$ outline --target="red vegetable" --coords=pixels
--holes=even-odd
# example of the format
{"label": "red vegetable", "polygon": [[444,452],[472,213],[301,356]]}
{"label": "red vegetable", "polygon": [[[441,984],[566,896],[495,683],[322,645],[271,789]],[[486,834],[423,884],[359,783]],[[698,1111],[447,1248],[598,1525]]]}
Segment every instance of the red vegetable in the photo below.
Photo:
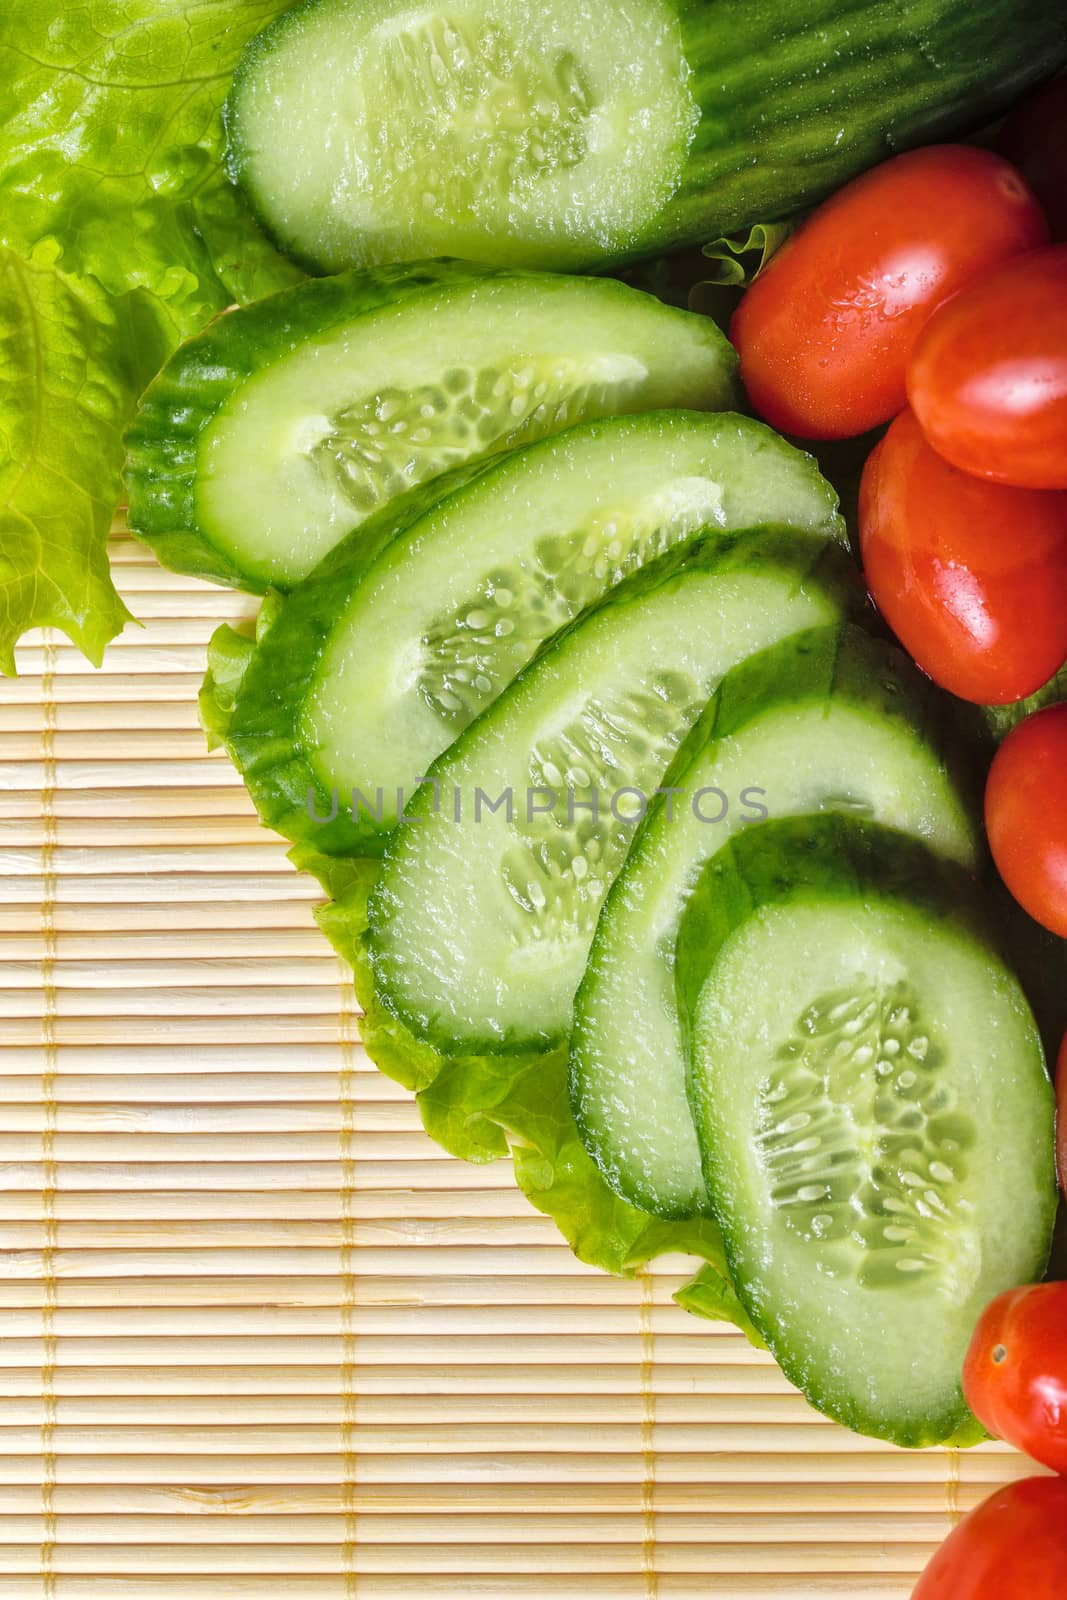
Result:
{"label": "red vegetable", "polygon": [[1035,193],[1048,220],[1053,240],[1067,240],[1067,75],[1059,75],[1026,98],[1013,112],[1004,125],[998,143],[1006,158],[1018,167]]}
{"label": "red vegetable", "polygon": [[1011,1290],[995,1298],[979,1319],[963,1366],[963,1388],[969,1405],[987,1430],[1055,1471],[1067,1472],[1067,1282],[1050,1282]]}
{"label": "red vegetable", "polygon": [[987,831],[994,860],[1009,890],[1030,915],[1059,936],[1067,938],[1067,703],[1034,713],[1011,732],[998,751],[988,778],[985,805]]}
{"label": "red vegetable", "polygon": [[1067,489],[1067,244],[1014,259],[968,285],[935,312],[919,336],[907,373],[908,398],[930,444],[958,468],[999,482],[1034,488]]}
{"label": "red vegetable", "polygon": [[1062,1600],[1067,1564],[1067,1479],[1033,1477],[1010,1484],[977,1507],[953,1531],[932,1558],[913,1593],[912,1600]]}
{"label": "red vegetable", "polygon": [[757,412],[776,428],[808,438],[835,438],[860,434],[894,416],[905,404],[905,371],[916,337],[934,307],[984,270],[1047,241],[1047,224],[1033,195],[1011,165],[989,151],[946,144],[906,153],[852,181],[816,210],[781,248],[742,299],[730,328],[749,395]]}
{"label": "red vegetable", "polygon": [[1034,693],[1054,675],[1067,657],[1067,494],[1009,488],[966,475],[949,465],[926,443],[913,413],[905,410],[871,454],[861,479],[859,513],[860,541],[868,588],[889,624],[916,662],[943,687],[966,699],[986,704],[1008,703]]}

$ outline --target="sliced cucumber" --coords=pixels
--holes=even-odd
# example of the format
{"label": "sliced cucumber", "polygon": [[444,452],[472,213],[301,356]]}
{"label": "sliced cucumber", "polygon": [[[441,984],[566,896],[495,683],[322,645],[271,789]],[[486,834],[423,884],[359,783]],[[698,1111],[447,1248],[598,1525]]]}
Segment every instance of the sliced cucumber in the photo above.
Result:
{"label": "sliced cucumber", "polygon": [[922,838],[943,855],[973,867],[977,854],[977,826],[971,791],[955,758],[945,713],[948,707],[898,650],[849,625],[796,636],[741,664],[728,675],[664,781],[681,792],[653,807],[601,912],[587,971],[576,999],[571,1064],[572,1103],[586,1146],[611,1185],[632,1204],[666,1217],[690,1216],[708,1208],[696,1137],[687,1110],[684,1057],[674,998],[674,948],[683,907],[702,866],[737,833],[768,813],[775,818],[835,810],[868,817]]}
{"label": "sliced cucumber", "polygon": [[671,554],[624,584],[553,643],[431,768],[433,784],[424,786],[386,849],[383,871],[369,903],[370,948],[380,999],[405,1025],[447,1052],[468,1053],[554,1044],[569,1030],[572,1004],[601,902],[629,847],[635,817],[720,678],[739,659],[794,631],[834,620],[845,604],[848,559],[838,547],[792,530],[765,530],[738,537],[716,532],[691,556]]}
{"label": "sliced cucumber", "polygon": [[974,880],[904,835],[856,819],[826,816],[766,824],[737,836],[708,864],[682,919],[677,956],[678,997],[689,1057],[689,1090],[709,1193],[722,1226],[733,1280],[749,1314],[788,1377],[821,1409],[854,1429],[912,1447],[948,1439],[968,1418],[960,1387],[961,1365],[977,1316],[996,1292],[1040,1277],[1047,1259],[1056,1204],[1053,1098],[1033,1015],[973,911]]}
{"label": "sliced cucumber", "polygon": [[716,409],[730,404],[737,358],[711,320],[678,310],[616,282],[482,269],[452,262],[362,273],[304,284],[226,316],[178,351],[147,392],[129,436],[130,527],[171,567],[249,589],[288,588],[305,576],[338,541],[397,496],[453,468],[546,435],[586,418],[670,406]]}
{"label": "sliced cucumber", "polygon": [[[833,492],[810,460],[759,423],[735,415],[678,412],[594,421],[512,454],[439,501],[428,486],[366,524],[289,597],[249,667],[230,721],[227,744],[265,821],[292,839],[313,839],[320,850],[380,849],[408,793],[442,750],[498,695],[550,636],[632,571],[711,526],[729,529],[778,520],[827,537],[843,537]],[[404,536],[388,541],[406,519]]]}
{"label": "sliced cucumber", "polygon": [[894,149],[978,127],[1065,60],[1067,44],[1057,6],[1035,0],[775,0],[461,0],[412,7],[396,0],[306,0],[272,22],[245,51],[227,107],[231,173],[282,246],[317,270],[436,255],[576,269],[658,252],[802,209]]}

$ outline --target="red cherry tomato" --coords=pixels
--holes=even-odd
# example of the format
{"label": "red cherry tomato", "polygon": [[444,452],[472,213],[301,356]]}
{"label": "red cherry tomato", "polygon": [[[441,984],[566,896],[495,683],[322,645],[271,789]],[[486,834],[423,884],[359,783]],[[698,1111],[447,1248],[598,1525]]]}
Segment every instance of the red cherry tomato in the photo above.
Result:
{"label": "red cherry tomato", "polygon": [[1055,1471],[1067,1473],[1067,1282],[1049,1282],[1011,1290],[994,1299],[978,1321],[963,1367],[963,1385],[968,1404],[987,1430]]}
{"label": "red cherry tomato", "polygon": [[1047,83],[1022,102],[1006,121],[998,141],[999,149],[1021,172],[1036,195],[1045,213],[1054,239],[1067,241],[1067,75],[1061,75]]}
{"label": "red cherry tomato", "polygon": [[999,482],[1031,488],[1067,489],[1067,244],[1016,258],[970,284],[936,310],[920,334],[908,368],[907,382],[909,401],[930,444],[960,469]]}
{"label": "red cherry tomato", "polygon": [[1035,712],[1014,729],[998,750],[988,778],[985,801],[986,825],[994,861],[1009,890],[1031,916],[1058,935],[1067,939],[1067,703]]}
{"label": "red cherry tomato", "polygon": [[990,151],[946,144],[905,153],[851,182],[816,210],[784,244],[742,299],[730,328],[752,406],[775,428],[811,439],[856,436],[893,417],[905,404],[905,371],[914,341],[933,308],[983,270],[1047,241],[1047,225],[1033,195],[1012,167]]}
{"label": "red cherry tomato", "polygon": [[1056,1071],[1057,1105],[1057,1163],[1060,1186],[1067,1197],[1067,1034],[1065,1034],[1059,1055]]}
{"label": "red cherry tomato", "polygon": [[1008,1485],[978,1506],[956,1527],[931,1560],[913,1593],[912,1600],[1062,1600],[1067,1562],[1067,1481],[1056,1477],[1032,1477]]}
{"label": "red cherry tomato", "polygon": [[911,411],[904,411],[870,456],[861,479],[859,510],[860,543],[868,586],[876,603],[906,649],[936,682],[960,697],[981,703],[1008,703],[1034,693],[1052,677],[1067,658],[1067,494],[1004,487],[960,473],[928,446]]}

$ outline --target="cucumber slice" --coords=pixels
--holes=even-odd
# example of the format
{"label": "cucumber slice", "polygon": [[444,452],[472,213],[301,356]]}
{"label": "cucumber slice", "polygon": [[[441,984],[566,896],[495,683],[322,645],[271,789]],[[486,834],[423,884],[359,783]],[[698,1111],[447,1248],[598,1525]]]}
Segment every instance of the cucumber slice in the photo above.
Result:
{"label": "cucumber slice", "polygon": [[[776,818],[835,810],[865,816],[923,838],[940,854],[974,867],[979,843],[973,788],[952,748],[947,705],[898,650],[849,625],[796,636],[741,664],[729,674],[664,781],[681,792],[651,811],[603,907],[575,1009],[571,1064],[572,1104],[586,1146],[611,1186],[632,1204],[667,1217],[687,1217],[708,1209],[698,1146],[687,1108],[684,1058],[674,996],[674,948],[683,907],[703,864],[765,811]],[[730,807],[720,819],[723,795]]]}
{"label": "cucumber slice", "polygon": [[[325,852],[380,849],[408,795],[430,764],[505,687],[550,636],[629,573],[669,549],[691,542],[710,525],[730,529],[779,520],[827,537],[843,537],[834,493],[811,461],[761,424],[732,414],[658,413],[588,423],[508,456],[438,502],[430,486],[364,526],[291,595],[247,670],[230,723],[227,742],[263,819],[291,839],[311,838]],[[388,540],[405,517],[409,523],[401,539]]]}
{"label": "cucumber slice", "polygon": [[635,817],[722,675],[741,658],[792,632],[836,619],[846,602],[848,559],[837,546],[780,528],[733,536],[715,533],[690,556],[672,554],[621,586],[553,643],[431,768],[432,785],[424,785],[390,842],[369,909],[370,950],[380,999],[411,1031],[447,1052],[468,1054],[555,1044],[570,1030],[571,1009],[601,902],[629,847]]}
{"label": "cucumber slice", "polygon": [[226,114],[231,173],[279,244],[316,270],[438,255],[575,270],[658,252],[802,210],[893,149],[980,127],[1063,61],[1067,50],[1059,9],[1042,0],[795,0],[770,5],[720,0],[462,0],[413,8],[396,0],[306,0],[272,22],[249,46],[237,71]]}
{"label": "cucumber slice", "polygon": [[130,525],[171,568],[254,590],[293,587],[341,539],[399,495],[441,473],[558,431],[584,418],[673,406],[721,409],[733,398],[736,356],[714,324],[616,282],[482,269],[453,262],[361,273],[299,286],[224,317],[178,351],[147,391],[128,436]]}
{"label": "cucumber slice", "polygon": [[975,881],[910,838],[875,824],[833,815],[770,823],[737,836],[708,864],[683,917],[677,951],[678,996],[689,1060],[689,1091],[709,1191],[723,1231],[731,1274],[746,1309],[788,1377],[823,1411],[852,1428],[910,1447],[949,1438],[968,1418],[960,1387],[961,1365],[977,1316],[997,1292],[1042,1276],[1056,1207],[1053,1098],[1035,1023],[1026,1000],[974,913]]}

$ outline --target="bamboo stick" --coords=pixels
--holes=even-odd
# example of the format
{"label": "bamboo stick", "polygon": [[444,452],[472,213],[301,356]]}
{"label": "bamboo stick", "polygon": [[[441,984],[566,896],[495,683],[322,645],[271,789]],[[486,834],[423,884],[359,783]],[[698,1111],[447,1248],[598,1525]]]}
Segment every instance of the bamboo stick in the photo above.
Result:
{"label": "bamboo stick", "polygon": [[[339,1054],[334,1052],[334,1071],[257,1072],[239,1055],[235,1063],[246,1070],[215,1074],[207,1070],[184,1077],[162,1071],[137,1075],[63,1074],[50,1082],[50,1100],[72,1117],[80,1116],[93,1120],[122,1108],[139,1107],[154,1126],[163,1125],[155,1119],[176,1115],[174,1108],[197,1108],[197,1126],[204,1130],[203,1114],[220,1115],[222,1108],[259,1125],[262,1113],[282,1115],[284,1106],[296,1109],[333,1107],[337,1104]],[[0,1104],[5,1104],[4,1126],[13,1131],[39,1123],[40,1073],[0,1073]],[[411,1106],[410,1092],[373,1069],[360,1050],[353,1071],[359,1075],[352,1098],[360,1105],[387,1103]],[[249,1089],[255,1092],[255,1104],[249,1102]],[[340,1124],[340,1117],[335,1113],[331,1127]]]}
{"label": "bamboo stick", "polygon": [[[74,732],[114,735],[118,726],[122,726],[123,738],[131,727],[159,733],[169,730],[192,731],[203,737],[195,702],[185,697],[165,697],[157,701],[141,694],[122,717],[117,716],[114,702],[94,700],[69,701],[64,693],[54,709],[56,734]],[[14,752],[14,737],[33,742],[26,760],[40,759],[41,705],[39,701],[20,701],[5,695],[0,702],[0,736],[4,739],[5,758],[12,761],[19,759]],[[203,755],[202,745],[193,753]],[[95,740],[92,754],[98,754]],[[179,754],[177,747],[170,753]]]}
{"label": "bamboo stick", "polygon": [[[336,1042],[338,1035],[337,1014],[287,1014],[265,1010],[260,1014],[247,1009],[230,1015],[190,1015],[175,1013],[154,1017],[119,1013],[108,1016],[65,1015],[54,1020],[54,1039],[57,1047],[104,1044],[118,1035],[124,1044],[152,1048],[162,1043],[198,1049],[205,1044],[226,1044],[254,1048],[286,1040],[311,1046]],[[41,1015],[0,1020],[0,1041],[18,1046],[41,1046]]]}
{"label": "bamboo stick", "polygon": [[[212,1194],[294,1189],[298,1185],[330,1195],[334,1214],[338,1212],[339,1159],[314,1162],[286,1161],[215,1162],[209,1165],[196,1162],[117,1164],[62,1161],[55,1172],[55,1190],[123,1190],[139,1194],[160,1190],[205,1190]],[[407,1160],[376,1160],[367,1155],[358,1158],[356,1180],[362,1188],[441,1189],[451,1181],[451,1162],[427,1139],[425,1156]],[[465,1189],[510,1188],[512,1180],[508,1162],[473,1165],[464,1174]],[[2,1174],[7,1189],[43,1192],[45,1174],[42,1162],[11,1163]]]}
{"label": "bamboo stick", "polygon": [[[313,1365],[332,1364],[336,1369],[345,1359],[342,1333],[307,1330],[301,1333],[259,1332],[252,1341],[242,1334],[64,1334],[58,1342],[58,1355],[63,1366],[147,1369],[166,1367]],[[490,1330],[474,1333],[443,1328],[427,1332],[424,1317],[409,1316],[403,1351],[410,1361],[451,1367],[550,1363],[560,1358],[560,1340],[552,1330],[510,1331],[505,1342]],[[696,1344],[690,1335],[655,1334],[655,1367],[689,1364],[700,1358],[714,1363],[735,1362],[741,1366],[763,1364],[768,1358],[720,1325],[708,1324],[704,1331],[705,1345]],[[632,1333],[589,1332],[576,1328],[567,1332],[566,1357],[575,1366],[616,1361],[642,1362],[645,1343],[636,1325]],[[0,1344],[0,1387],[7,1369],[39,1371],[46,1361],[46,1347],[39,1331],[25,1336],[7,1335]],[[358,1334],[359,1370],[393,1361],[398,1350],[396,1334],[362,1330]]]}
{"label": "bamboo stick", "polygon": [[[64,847],[102,849],[120,840],[126,844],[135,843],[145,848],[184,847],[209,841],[212,845],[232,849],[236,846],[261,843],[264,836],[257,817],[233,807],[230,815],[198,815],[124,816],[120,821],[110,814],[95,816],[72,815],[62,819],[62,836]],[[21,820],[9,814],[0,820],[0,849],[40,850],[45,833],[45,820],[25,802],[24,807],[30,814]],[[181,800],[171,802],[170,811],[176,811]]]}
{"label": "bamboo stick", "polygon": [[[37,1304],[32,1291],[41,1287],[42,1270],[57,1280],[64,1304],[93,1303],[92,1294],[107,1294],[107,1285],[115,1284],[115,1303],[121,1303],[134,1286],[128,1280],[144,1279],[146,1295],[170,1295],[203,1278],[213,1299],[218,1292],[215,1279],[234,1279],[234,1304],[243,1301],[251,1291],[240,1279],[250,1279],[264,1286],[291,1278],[304,1280],[299,1293],[318,1294],[314,1280],[323,1280],[340,1273],[338,1250],[353,1243],[351,1229],[333,1246],[312,1245],[259,1247],[254,1242],[238,1250],[184,1245],[168,1231],[160,1229],[151,1248],[112,1250],[97,1247],[72,1252],[50,1243],[46,1262],[39,1251],[5,1247],[7,1258],[0,1266],[0,1287],[5,1305]],[[393,1240],[380,1247],[363,1242],[358,1270],[369,1284],[394,1277],[399,1284],[425,1277],[450,1286],[447,1294],[456,1295],[466,1286],[482,1284],[486,1269],[486,1245],[465,1246],[428,1240],[416,1245]],[[508,1245],[500,1236],[492,1241],[498,1262],[491,1268],[494,1276],[522,1281],[504,1286],[502,1293],[525,1297],[524,1282],[537,1278],[547,1294],[568,1292],[560,1280],[584,1277],[599,1284],[602,1276],[576,1259],[562,1241],[542,1237],[537,1243]],[[609,1279],[608,1296],[626,1291],[626,1280]],[[656,1298],[675,1282],[672,1274]]]}
{"label": "bamboo stick", "polygon": [[[416,1486],[484,1484],[524,1486],[538,1498],[543,1484],[645,1484],[647,1467],[639,1445],[615,1450],[552,1449],[517,1440],[512,1450],[493,1445],[482,1451],[462,1447],[446,1429],[434,1448],[408,1449],[394,1436],[389,1452],[377,1452],[370,1440],[361,1446],[355,1466],[360,1488],[376,1484]],[[813,1477],[842,1484],[924,1482],[944,1488],[944,1461],[936,1454],[917,1464],[906,1453],[805,1451],[789,1440],[775,1450],[768,1439],[761,1449],[751,1434],[740,1428],[741,1448],[733,1450],[717,1438],[717,1449],[662,1453],[656,1456],[656,1483],[761,1484],[765,1503],[773,1503],[780,1484],[801,1483]],[[288,1449],[277,1454],[195,1450],[165,1457],[150,1438],[143,1453],[64,1453],[56,1459],[58,1484],[166,1485],[175,1481],[193,1490],[240,1485],[242,1493],[258,1486],[301,1484],[336,1487],[343,1477],[344,1452],[336,1429],[333,1449],[320,1455]],[[45,1475],[37,1437],[27,1452],[0,1457],[0,1484],[40,1485]],[[983,1452],[970,1480],[991,1489],[1004,1481],[1003,1462]]]}
{"label": "bamboo stick", "polygon": [[[642,1541],[640,1535],[629,1544],[596,1542],[591,1538],[560,1544],[542,1540],[534,1553],[521,1545],[473,1541],[461,1547],[419,1539],[404,1546],[363,1542],[358,1549],[359,1575],[377,1574],[408,1575],[414,1580],[424,1574],[524,1576],[533,1565],[540,1576],[629,1575],[642,1570]],[[53,1554],[53,1567],[60,1575],[105,1572],[111,1575],[260,1574],[271,1579],[338,1572],[338,1546],[303,1543],[193,1546],[79,1545],[61,1542]],[[923,1544],[899,1541],[888,1547],[838,1541],[824,1545],[770,1544],[759,1548],[760,1564],[766,1575],[804,1571],[813,1575],[837,1573],[899,1573],[915,1577],[932,1554],[938,1537],[930,1529]],[[697,1573],[711,1554],[717,1575],[750,1572],[754,1548],[749,1544],[667,1541],[656,1545],[658,1573]],[[40,1545],[0,1545],[0,1574],[40,1574]]]}
{"label": "bamboo stick", "polygon": [[[182,959],[110,959],[102,954],[98,962],[65,960],[55,968],[55,986],[60,995],[75,994],[85,997],[86,1006],[97,1006],[100,991],[138,991],[149,986],[160,992],[193,989],[199,994],[207,984],[211,991],[274,988],[297,991],[310,988],[335,996],[339,975],[338,962],[323,939],[315,952],[285,959],[275,956],[234,959],[187,956]],[[40,990],[38,962],[6,962],[0,974],[0,1015],[21,1015],[23,1006],[31,1007],[26,1014],[36,1014],[31,1002]]]}
{"label": "bamboo stick", "polygon": [[[329,1220],[339,1225],[344,1206],[335,1188],[297,1190],[279,1183],[273,1189],[193,1190],[188,1186],[174,1193],[165,1189],[123,1192],[116,1189],[50,1190],[46,1202],[60,1221],[103,1221],[137,1219],[152,1221],[259,1219],[272,1220]],[[391,1220],[460,1218],[466,1221],[487,1218],[531,1218],[546,1230],[544,1238],[556,1236],[547,1217],[539,1219],[510,1182],[491,1188],[484,1187],[486,1168],[474,1169],[477,1187],[467,1186],[467,1169],[458,1163],[441,1163],[439,1186],[353,1188],[347,1202],[355,1223],[369,1219]],[[7,1220],[39,1220],[44,1216],[45,1198],[39,1187],[28,1186],[24,1192],[0,1191],[0,1212]]]}
{"label": "bamboo stick", "polygon": [[[214,1576],[119,1578],[109,1575],[100,1577],[58,1577],[53,1588],[54,1600],[177,1600],[220,1599],[219,1579]],[[605,1596],[612,1600],[649,1600],[649,1581],[645,1573],[620,1574],[545,1575],[538,1573],[509,1575],[506,1592],[510,1600],[587,1600],[591,1596]],[[898,1574],[836,1575],[799,1573],[776,1576],[772,1600],[907,1600],[912,1581]],[[368,1575],[359,1577],[359,1600],[412,1600],[413,1580],[421,1600],[502,1600],[499,1580],[496,1576],[420,1574],[416,1580],[408,1572],[400,1575]],[[270,1596],[297,1595],[303,1600],[351,1600],[352,1582],[340,1571],[336,1576],[305,1575],[292,1582],[277,1577],[269,1580]],[[708,1575],[705,1567],[691,1575],[665,1574],[657,1580],[655,1593],[663,1600],[708,1600]],[[765,1577],[739,1574],[715,1578],[714,1600],[769,1600]],[[229,1597],[247,1596],[264,1600],[264,1576],[226,1578],[224,1594]],[[10,1579],[7,1600],[40,1600],[40,1577]]]}
{"label": "bamboo stick", "polygon": [[[172,964],[177,971],[185,963],[204,963],[205,930],[201,928],[153,928],[125,933],[62,933],[62,945],[56,974],[80,973],[93,967],[154,963],[157,972]],[[211,932],[212,955],[223,967],[232,963],[247,965],[265,961],[281,963],[283,971],[299,962],[316,962],[336,975],[339,965],[311,917],[306,922],[286,928],[235,928]],[[35,929],[33,933],[6,933],[0,927],[0,978],[9,988],[16,982],[29,985],[30,971],[13,971],[14,963],[28,963],[39,975],[46,935]]]}
{"label": "bamboo stick", "polygon": [[[359,1547],[387,1547],[420,1542],[428,1546],[465,1546],[474,1538],[479,1544],[538,1545],[543,1543],[625,1545],[642,1542],[644,1518],[640,1505],[604,1513],[547,1511],[535,1503],[522,1513],[481,1507],[474,1518],[458,1510],[444,1515],[413,1505],[406,1515],[370,1514],[361,1508],[348,1523],[340,1515],[182,1516],[124,1514],[62,1517],[57,1544],[93,1547],[98,1562],[108,1559],[106,1550],[115,1545],[201,1545],[212,1550],[218,1546],[344,1545],[347,1526]],[[707,1544],[715,1555],[723,1544],[788,1546],[844,1542],[861,1546],[890,1543],[933,1544],[947,1532],[947,1515],[938,1498],[930,1495],[930,1503],[922,1511],[888,1512],[876,1507],[794,1515],[781,1512],[726,1515],[714,1510],[674,1513],[657,1511],[657,1544]],[[40,1542],[46,1528],[42,1516],[0,1516],[0,1547]]]}
{"label": "bamboo stick", "polygon": [[[54,870],[65,878],[92,876],[99,873],[160,875],[180,874],[183,879],[195,879],[202,874],[222,874],[239,883],[245,874],[256,875],[271,872],[287,877],[293,876],[295,870],[287,859],[281,842],[262,832],[256,842],[250,842],[237,852],[224,845],[138,847],[117,839],[105,847],[97,848],[59,845],[54,852]],[[9,877],[36,877],[40,870],[40,851],[36,848],[17,848],[3,851],[3,868]]]}
{"label": "bamboo stick", "polygon": [[[189,704],[195,700],[198,684],[185,674],[149,669],[136,676],[130,675],[120,676],[89,668],[82,659],[79,672],[77,658],[71,657],[66,670],[58,675],[63,704],[70,705],[86,702],[107,703],[118,707],[145,699],[158,703],[164,700]],[[6,702],[42,706],[44,682],[42,652],[39,646],[16,654],[20,664],[19,676],[5,680],[4,692]],[[54,688],[57,674],[50,676]]]}
{"label": "bamboo stick", "polygon": [[[196,1425],[235,1443],[237,1429],[289,1427],[321,1435],[328,1449],[345,1420],[346,1404],[335,1375],[335,1392],[322,1395],[267,1393],[229,1397],[185,1395],[58,1397],[53,1421],[61,1444],[67,1430],[80,1435],[94,1429],[99,1447],[114,1449],[112,1429],[123,1428],[139,1436],[156,1424],[164,1431]],[[553,1428],[630,1426],[641,1423],[643,1401],[638,1372],[629,1390],[618,1392],[555,1393],[551,1391],[453,1395],[446,1379],[439,1379],[437,1391],[421,1395],[359,1393],[359,1429],[392,1427],[398,1434],[440,1424],[452,1428],[460,1417],[464,1426]],[[807,1424],[812,1421],[812,1410],[797,1392],[773,1384],[765,1393],[755,1386],[742,1395],[656,1395],[656,1431],[670,1425],[713,1432],[723,1427]],[[40,1430],[53,1401],[39,1398],[5,1402],[0,1413],[0,1442],[11,1442],[4,1430]]]}
{"label": "bamboo stick", "polygon": [[[67,898],[53,908],[54,930],[58,939],[79,935],[107,937],[111,933],[153,931],[176,936],[180,931],[195,930],[207,943],[217,930],[239,930],[252,927],[268,934],[298,928],[321,938],[311,909],[324,899],[316,884],[304,874],[292,879],[277,879],[278,897],[253,902],[236,898],[232,883],[216,899],[160,900],[110,900],[98,904],[70,898],[68,885],[63,891]],[[40,935],[40,914],[37,906],[25,901],[0,904],[0,931]],[[191,1058],[189,1070],[196,1070],[196,1058]]]}
{"label": "bamboo stick", "polygon": [[[81,1526],[90,1518],[104,1530],[130,1516],[188,1526],[191,1538],[233,1528],[238,1538],[246,1519],[286,1519],[296,1527],[309,1517],[341,1517],[345,1510],[345,1490],[339,1481],[330,1486],[299,1484],[195,1488],[179,1485],[59,1484],[55,1491],[54,1510],[58,1516],[76,1518]],[[798,1525],[810,1517],[855,1517],[948,1515],[942,1480],[855,1483],[810,1478],[774,1485],[773,1512],[769,1514],[767,1490],[758,1483],[665,1482],[655,1484],[657,1517],[736,1518],[782,1517]],[[535,1498],[522,1483],[457,1484],[445,1480],[433,1486],[359,1483],[359,1515],[371,1520],[442,1515],[458,1537],[469,1536],[470,1523],[511,1516],[536,1526],[539,1516],[574,1516],[613,1520],[643,1510],[643,1485],[638,1482],[543,1484]],[[39,1494],[35,1485],[0,1485],[0,1519],[39,1516]],[[961,1510],[969,1509],[989,1492],[988,1483],[963,1483],[959,1487]],[[1007,1483],[1026,1472],[1018,1457],[1004,1456],[999,1482]]]}
{"label": "bamboo stick", "polygon": [[[248,922],[257,925],[259,903],[293,900],[321,903],[324,897],[318,883],[307,874],[296,873],[281,855],[269,873],[246,873],[204,872],[193,874],[174,873],[163,884],[122,871],[106,872],[100,875],[70,875],[64,879],[57,903],[102,908],[115,903],[151,904],[157,917],[165,906],[168,919],[172,907],[190,903],[204,909],[216,901],[243,901]],[[44,886],[39,874],[14,875],[0,880],[2,904],[39,906]],[[162,920],[154,926],[168,926]],[[59,857],[57,867],[65,864]]]}
{"label": "bamboo stick", "polygon": [[[117,1040],[105,1047],[68,1045],[63,1051],[57,1083],[78,1076],[101,1077],[112,1073],[126,1081],[148,1075],[179,1076],[187,1080],[200,1075],[233,1076],[234,1081],[248,1083],[247,1073],[261,1073],[266,1077],[280,1073],[303,1075],[330,1073],[335,1083],[340,1059],[339,1039],[337,1035],[329,1044],[299,1048],[283,1042],[265,1043],[253,1052],[209,1042],[194,1054],[164,1040],[149,1052]],[[4,1046],[2,1058],[13,1076],[32,1074],[39,1077],[42,1045],[39,1038],[32,1047]],[[356,1070],[363,1064],[377,1077],[357,1039],[349,1047]],[[237,1097],[242,1100],[252,1098],[245,1087]]]}
{"label": "bamboo stick", "polygon": [[[578,1332],[627,1333],[635,1320],[634,1296],[625,1294],[626,1282],[608,1277],[582,1279],[583,1288],[549,1303],[532,1295],[504,1304],[507,1291],[490,1277],[459,1287],[431,1288],[428,1280],[372,1280],[359,1275],[357,1303],[342,1317],[345,1288],[335,1280],[331,1287],[332,1303],[285,1304],[279,1295],[263,1306],[227,1303],[101,1306],[59,1305],[52,1319],[57,1338],[190,1338],[324,1335],[340,1337],[346,1322],[354,1335],[404,1336],[416,1332],[482,1337],[542,1333],[568,1337]],[[650,1312],[651,1332],[683,1330],[680,1336],[695,1341],[709,1337],[706,1326],[673,1307],[656,1307]],[[0,1338],[15,1340],[35,1337],[41,1323],[38,1310],[8,1308],[0,1312]],[[201,1297],[210,1303],[210,1280],[205,1279]]]}
{"label": "bamboo stick", "polygon": [[[61,1367],[50,1378],[51,1395],[75,1407],[118,1402],[114,1416],[120,1421],[126,1405],[153,1405],[167,1397],[215,1402],[215,1398],[279,1398],[288,1403],[308,1396],[333,1403],[341,1390],[338,1365],[302,1366],[259,1365],[254,1362],[255,1348],[250,1346],[248,1367],[151,1367],[150,1371],[135,1369]],[[363,1362],[360,1349],[357,1378],[361,1405],[365,1397],[475,1397],[479,1404],[497,1397],[547,1396],[561,1401],[575,1397],[644,1396],[642,1361],[627,1360],[624,1348],[612,1364],[552,1363],[441,1367],[412,1361],[391,1364]],[[706,1361],[658,1367],[655,1376],[655,1398],[678,1397],[679,1403],[713,1398],[738,1402],[752,1395],[791,1396],[795,1393],[773,1362],[745,1366]],[[5,1421],[24,1422],[37,1414],[32,1408],[42,1403],[42,1381],[39,1371],[9,1368],[0,1372],[0,1393]],[[79,1420],[80,1410],[67,1410],[66,1420]]]}

